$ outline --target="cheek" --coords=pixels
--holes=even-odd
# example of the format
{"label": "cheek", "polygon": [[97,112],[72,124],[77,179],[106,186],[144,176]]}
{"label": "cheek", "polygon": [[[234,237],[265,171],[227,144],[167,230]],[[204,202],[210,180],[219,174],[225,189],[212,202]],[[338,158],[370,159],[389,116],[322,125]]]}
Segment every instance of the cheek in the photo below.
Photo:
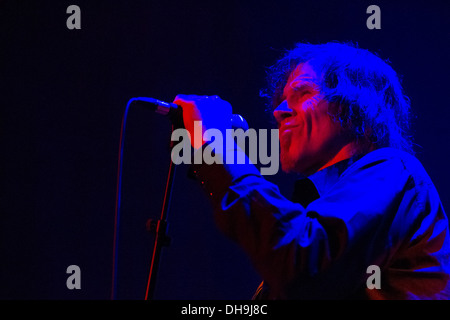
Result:
{"label": "cheek", "polygon": [[339,124],[335,122],[329,117],[317,121],[314,127],[314,131],[311,135],[311,144],[313,144],[316,149],[327,147],[336,142],[336,140],[341,134],[341,128]]}
{"label": "cheek", "polygon": [[319,95],[315,95],[315,96],[309,98],[304,101],[301,106],[302,111],[307,113],[311,112],[315,112],[315,110],[320,109],[321,109],[321,102],[322,100],[320,96]]}
{"label": "cheek", "polygon": [[310,129],[309,137],[310,137],[309,141],[315,148],[319,148],[326,144],[330,143],[335,137],[339,136],[341,131],[341,127],[339,123],[335,122],[328,113],[326,108],[322,104],[319,108],[318,112],[312,113],[309,121]]}

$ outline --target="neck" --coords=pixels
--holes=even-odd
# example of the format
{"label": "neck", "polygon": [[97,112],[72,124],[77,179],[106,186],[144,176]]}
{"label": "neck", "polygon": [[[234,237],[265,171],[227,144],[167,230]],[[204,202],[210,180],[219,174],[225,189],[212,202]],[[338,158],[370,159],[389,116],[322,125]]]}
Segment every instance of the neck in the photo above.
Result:
{"label": "neck", "polygon": [[356,155],[361,152],[361,148],[359,147],[358,146],[356,142],[350,142],[343,147],[327,162],[319,169],[316,171],[318,171],[322,170],[339,162],[350,158]]}

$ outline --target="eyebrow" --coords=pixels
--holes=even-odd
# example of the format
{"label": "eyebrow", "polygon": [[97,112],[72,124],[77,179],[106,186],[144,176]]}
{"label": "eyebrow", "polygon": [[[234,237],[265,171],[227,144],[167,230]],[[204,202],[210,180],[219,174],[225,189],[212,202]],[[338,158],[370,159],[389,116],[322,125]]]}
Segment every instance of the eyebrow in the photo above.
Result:
{"label": "eyebrow", "polygon": [[[312,88],[317,87],[318,84],[312,80],[314,79],[310,77],[305,77],[303,78],[297,79],[291,82],[291,83],[290,87],[297,90],[302,90],[306,88],[307,87]],[[302,83],[300,85],[296,85],[296,83],[300,83],[298,82]]]}
{"label": "eyebrow", "polygon": [[[317,87],[317,83],[315,83],[311,77],[303,77],[299,79],[294,80],[296,81],[291,82],[290,88],[296,92],[300,92],[305,90],[306,89],[311,89]],[[285,100],[286,96],[283,89],[282,94],[279,99],[281,102]],[[300,85],[295,85],[295,84],[300,82]]]}

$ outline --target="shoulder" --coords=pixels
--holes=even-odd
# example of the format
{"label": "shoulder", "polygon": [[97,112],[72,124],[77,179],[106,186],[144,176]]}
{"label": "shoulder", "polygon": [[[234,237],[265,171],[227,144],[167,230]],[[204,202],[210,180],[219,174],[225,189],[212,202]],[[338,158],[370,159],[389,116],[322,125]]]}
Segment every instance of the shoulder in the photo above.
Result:
{"label": "shoulder", "polygon": [[434,199],[440,202],[438,193],[431,179],[423,165],[414,155],[398,149],[392,148],[380,148],[365,155],[348,167],[344,174],[353,175],[367,175],[389,184],[388,188],[395,187],[405,193],[407,188],[417,194],[421,194],[420,198]]}
{"label": "shoulder", "polygon": [[381,148],[373,151],[363,156],[352,164],[347,171],[350,172],[369,169],[371,168],[384,170],[383,174],[397,175],[402,174],[407,174],[416,180],[425,183],[431,183],[431,180],[422,164],[414,155],[398,149],[386,147],[388,148]]}

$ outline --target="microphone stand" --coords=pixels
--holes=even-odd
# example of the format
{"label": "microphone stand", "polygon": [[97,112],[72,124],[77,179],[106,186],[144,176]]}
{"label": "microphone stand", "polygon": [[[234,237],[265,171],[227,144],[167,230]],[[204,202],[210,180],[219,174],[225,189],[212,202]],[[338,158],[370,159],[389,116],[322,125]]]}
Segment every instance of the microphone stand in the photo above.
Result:
{"label": "microphone stand", "polygon": [[[147,230],[155,233],[155,240],[145,296],[145,300],[152,300],[153,298],[156,284],[157,274],[159,267],[160,258],[162,247],[170,245],[170,237],[167,236],[167,219],[171,197],[173,179],[174,181],[175,166],[171,158],[169,167],[161,214],[159,220],[149,219],[146,224]],[[155,112],[165,115],[167,115],[172,122],[172,132],[178,128],[184,128],[182,112],[182,108],[172,104],[150,98],[140,97],[142,98],[135,98],[136,102],[149,103],[156,107]],[[231,118],[231,122],[234,129],[239,128],[246,130],[248,129],[248,124],[242,116],[233,114]],[[170,142],[170,150],[171,152],[174,145],[172,140]]]}
{"label": "microphone stand", "polygon": [[[171,158],[169,166],[162,209],[159,220],[151,219],[148,220],[146,226],[147,230],[155,233],[155,239],[152,257],[145,296],[145,300],[152,300],[154,295],[162,247],[170,245],[170,238],[167,234],[167,218],[170,206],[171,195],[173,182],[174,180],[175,166]],[[168,114],[168,115],[173,124],[172,127],[172,132],[177,128],[183,128],[182,112],[181,108],[178,108]],[[171,151],[175,143],[171,140],[170,143],[170,151]]]}

